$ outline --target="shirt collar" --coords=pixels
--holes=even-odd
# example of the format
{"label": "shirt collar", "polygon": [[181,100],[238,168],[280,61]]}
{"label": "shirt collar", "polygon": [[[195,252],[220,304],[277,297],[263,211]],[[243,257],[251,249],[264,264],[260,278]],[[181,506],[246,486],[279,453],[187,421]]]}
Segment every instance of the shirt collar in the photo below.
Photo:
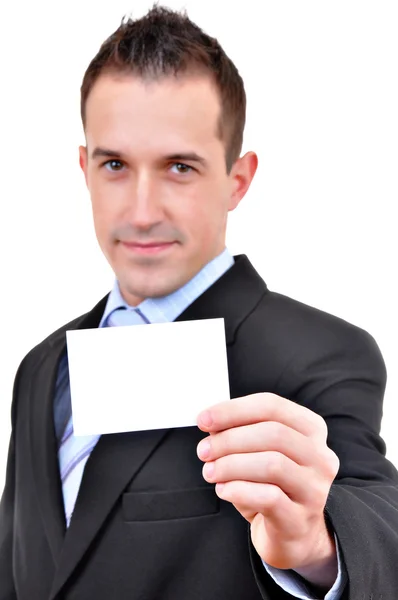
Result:
{"label": "shirt collar", "polygon": [[166,296],[157,298],[147,298],[136,307],[132,307],[126,303],[121,294],[118,281],[115,280],[113,288],[109,295],[105,309],[99,327],[103,327],[111,313],[118,308],[124,307],[129,310],[139,309],[151,323],[172,322],[181,314],[200,296],[220,278],[234,263],[234,258],[226,248],[221,254],[211,261],[188,282],[181,288]]}

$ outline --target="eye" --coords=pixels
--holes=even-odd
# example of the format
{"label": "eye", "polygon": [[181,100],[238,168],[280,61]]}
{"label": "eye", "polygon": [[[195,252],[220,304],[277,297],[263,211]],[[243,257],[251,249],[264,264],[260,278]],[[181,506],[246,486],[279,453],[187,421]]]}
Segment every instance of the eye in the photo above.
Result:
{"label": "eye", "polygon": [[187,174],[193,171],[194,169],[188,165],[187,165],[183,163],[175,163],[172,165],[172,169],[176,169],[173,171],[176,172],[180,174]]}
{"label": "eye", "polygon": [[119,171],[123,168],[123,164],[120,160],[114,159],[112,159],[107,161],[101,165],[106,167],[108,171],[114,172]]}

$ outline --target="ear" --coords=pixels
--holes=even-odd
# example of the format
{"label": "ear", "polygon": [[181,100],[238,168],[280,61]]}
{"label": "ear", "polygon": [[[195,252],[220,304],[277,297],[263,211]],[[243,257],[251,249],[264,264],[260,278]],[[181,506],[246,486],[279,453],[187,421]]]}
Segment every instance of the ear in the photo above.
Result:
{"label": "ear", "polygon": [[79,146],[79,163],[85,177],[86,184],[88,187],[88,167],[87,148],[84,146]]}
{"label": "ear", "polygon": [[234,164],[231,170],[230,176],[232,188],[228,208],[229,211],[234,210],[238,205],[248,190],[256,172],[258,164],[258,156],[253,152],[247,152],[244,156],[239,158]]}

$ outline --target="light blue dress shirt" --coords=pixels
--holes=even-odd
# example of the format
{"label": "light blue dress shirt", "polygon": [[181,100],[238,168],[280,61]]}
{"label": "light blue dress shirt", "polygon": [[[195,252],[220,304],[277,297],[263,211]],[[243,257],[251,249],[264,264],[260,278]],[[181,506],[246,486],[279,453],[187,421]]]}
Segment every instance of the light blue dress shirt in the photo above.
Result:
{"label": "light blue dress shirt", "polygon": [[[234,264],[234,259],[226,248],[221,254],[205,266],[197,275],[181,288],[167,296],[159,298],[148,298],[136,307],[129,306],[122,297],[117,279],[109,296],[99,327],[106,327],[113,312],[119,308],[124,307],[129,311],[134,312],[135,322],[157,323],[173,321],[181,314],[201,295],[212,285]],[[84,436],[74,437],[72,417],[70,417],[63,432],[62,438],[65,442],[59,449],[59,459],[61,478],[67,477],[68,485],[63,487],[66,522],[69,525],[86,463],[100,436]],[[309,590],[293,571],[276,569],[263,562],[264,567],[277,584],[297,599],[308,600],[316,600]],[[64,354],[60,363],[56,387],[56,399],[62,403],[62,395],[70,394],[67,356]],[[339,556],[339,574],[333,587],[325,597],[325,600],[336,600],[340,597],[346,581],[346,575]],[[72,468],[72,464],[68,457],[75,452],[76,444],[84,458],[80,460],[77,468]]]}

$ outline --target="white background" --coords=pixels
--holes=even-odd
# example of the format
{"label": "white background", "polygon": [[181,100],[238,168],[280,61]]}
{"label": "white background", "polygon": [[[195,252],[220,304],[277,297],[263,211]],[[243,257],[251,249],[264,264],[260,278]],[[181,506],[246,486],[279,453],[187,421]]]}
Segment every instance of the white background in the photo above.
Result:
{"label": "white background", "polygon": [[[246,0],[242,3],[198,0],[183,3],[169,0],[167,4],[175,8],[186,6],[193,21],[218,38],[239,69],[245,81],[248,98],[248,121],[243,151],[256,150],[260,160],[259,171],[247,196],[229,221],[228,247],[235,253],[246,253],[270,288],[337,315],[368,330],[377,340],[385,359],[389,375],[383,429],[390,459],[398,465],[398,439],[396,433],[398,370],[396,298],[397,229],[398,87],[398,5],[396,1]],[[138,18],[152,5],[148,2],[83,0],[75,3],[25,0],[18,3],[1,3],[0,14],[0,211],[1,301],[0,374],[0,484],[2,488],[10,427],[9,416],[12,385],[17,366],[29,349],[62,324],[90,309],[112,286],[113,275],[98,247],[92,227],[89,197],[78,164],[78,145],[84,141],[79,114],[79,90],[84,71],[104,39],[115,30],[126,12]]]}

